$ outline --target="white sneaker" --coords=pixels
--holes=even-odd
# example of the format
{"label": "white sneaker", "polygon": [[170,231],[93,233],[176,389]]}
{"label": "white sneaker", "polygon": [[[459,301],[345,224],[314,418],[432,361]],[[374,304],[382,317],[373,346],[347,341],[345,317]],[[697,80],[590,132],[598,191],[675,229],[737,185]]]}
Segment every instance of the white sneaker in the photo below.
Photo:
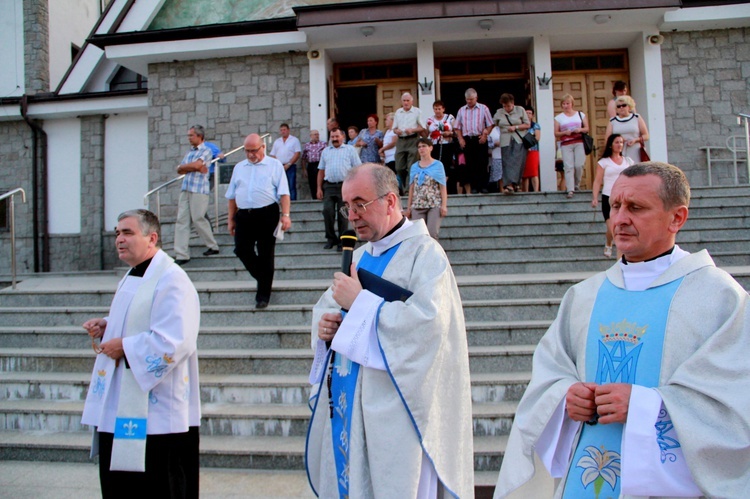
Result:
{"label": "white sneaker", "polygon": [[610,246],[605,246],[604,248],[604,252],[603,252],[605,257],[610,258],[612,257],[612,247]]}

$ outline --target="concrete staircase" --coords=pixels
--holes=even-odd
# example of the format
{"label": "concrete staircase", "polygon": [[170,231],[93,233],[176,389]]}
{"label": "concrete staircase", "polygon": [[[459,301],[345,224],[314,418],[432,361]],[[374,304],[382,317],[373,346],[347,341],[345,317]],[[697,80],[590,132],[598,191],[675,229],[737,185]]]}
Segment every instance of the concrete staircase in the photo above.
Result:
{"label": "concrete staircase", "polygon": [[[324,249],[321,203],[308,201],[293,203],[293,229],[277,247],[276,278],[270,308],[258,312],[253,309],[255,284],[231,251],[232,243],[226,232],[217,235],[222,255],[205,258],[198,239],[192,239],[192,260],[185,266],[200,294],[202,314],[199,348],[203,410],[201,457],[202,467],[301,470],[309,409],[307,375],[313,357],[310,349],[311,309],[340,263],[340,254]],[[442,223],[441,238],[458,279],[466,317],[472,377],[476,484],[494,486],[516,405],[528,383],[534,346],[554,318],[566,288],[613,263],[602,256],[604,226],[600,212],[589,207],[590,194],[582,192],[571,201],[554,192],[511,196],[493,195],[450,197],[448,218]],[[80,323],[106,313],[118,278],[111,271],[81,275],[50,274],[25,276],[18,290],[0,290],[0,460],[88,462],[90,434],[79,422],[94,356]],[[688,252],[708,248],[719,266],[726,267],[746,288],[750,285],[750,191],[748,187],[694,189],[690,218],[677,241]],[[173,228],[165,223],[165,248],[170,251]]]}

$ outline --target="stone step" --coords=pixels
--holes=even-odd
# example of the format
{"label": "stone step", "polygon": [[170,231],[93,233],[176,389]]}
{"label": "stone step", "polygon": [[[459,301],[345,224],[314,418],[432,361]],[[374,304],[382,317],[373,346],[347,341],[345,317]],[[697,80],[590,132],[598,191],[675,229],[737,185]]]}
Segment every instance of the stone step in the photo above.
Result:
{"label": "stone step", "polygon": [[[206,327],[243,327],[247,325],[304,326],[312,323],[312,305],[274,305],[272,299],[272,305],[265,309],[257,310],[247,305],[231,306],[201,306],[201,326]],[[557,298],[534,298],[530,299],[485,300],[467,300],[463,302],[465,321],[516,321],[553,319],[561,299]],[[107,315],[109,307],[29,307],[22,309],[0,308],[0,314],[4,319],[5,327],[14,326],[30,327],[37,326],[63,326],[74,327],[93,317],[102,317]]]}
{"label": "stone step", "polygon": [[[260,349],[265,348],[306,348],[310,345],[311,325],[285,326],[263,326],[211,327],[201,327],[198,338],[198,350],[224,348]],[[84,330],[78,326],[30,326],[28,327],[0,327],[0,345],[6,348],[81,348],[91,342]],[[487,346],[495,344],[509,344],[514,343],[535,344],[550,324],[552,320],[540,321],[487,321],[467,323],[467,338],[470,346]]]}
{"label": "stone step", "polygon": [[[313,356],[311,349],[233,349],[231,350],[203,350],[199,355],[199,367],[201,375],[214,374],[288,374],[305,375],[309,374]],[[90,372],[93,367],[95,354],[92,349],[74,349],[66,350],[21,348],[23,349],[0,348],[0,373],[11,372]],[[469,347],[470,367],[472,373],[513,372],[531,370],[531,359],[535,345],[495,345],[493,346]]]}
{"label": "stone step", "polygon": [[[601,252],[604,241],[604,232],[594,237],[588,236],[576,242],[547,241],[544,245],[538,244],[532,236],[521,240],[517,237],[515,246],[503,247],[486,244],[473,247],[465,243],[458,243],[460,247],[446,250],[450,263],[454,265],[465,262],[510,260],[517,261],[525,259],[533,261],[546,260],[552,257],[562,257],[573,259],[580,255],[595,255]],[[276,270],[315,267],[335,269],[339,268],[341,263],[341,253],[330,251],[325,253],[317,253],[305,252],[297,254],[277,254],[275,258]],[[693,252],[706,248],[713,254],[744,251],[750,243],[750,226],[746,235],[738,234],[733,239],[706,241],[704,235],[700,233],[696,236],[700,241],[696,242],[681,238],[678,242],[683,249]],[[216,268],[243,269],[241,262],[235,255],[218,255],[208,258],[193,258],[185,266],[186,271],[196,267],[209,266]],[[496,241],[498,238],[491,238],[488,242]],[[510,243],[509,238],[505,238],[505,243]]]}
{"label": "stone step", "polygon": [[[255,436],[306,437],[311,410],[306,404],[249,404],[227,403],[202,403],[201,436]],[[84,405],[83,401],[53,401],[28,399],[0,401],[0,430],[72,432],[85,432],[88,427],[80,422]],[[490,404],[473,404],[472,410],[474,434],[478,436],[496,436],[509,434],[517,402],[503,401]]]}
{"label": "stone step", "polygon": [[[200,375],[201,400],[205,404],[306,404],[310,394],[310,386],[306,375],[275,374],[277,375]],[[81,402],[86,399],[91,373],[81,372],[61,373],[57,372],[0,372],[0,401],[20,401],[25,400]],[[504,373],[493,372],[471,374],[472,401],[479,404],[499,403],[505,401],[518,401],[530,379],[530,372],[519,371]]]}
{"label": "stone step", "polygon": [[[305,437],[272,437],[202,436],[200,444],[201,468],[227,468],[279,470],[304,470],[304,459]],[[54,433],[34,431],[25,432],[8,430],[0,432],[0,460],[41,461],[80,463],[90,462],[89,458],[91,439],[91,434],[87,432]],[[499,471],[508,437],[503,436],[474,436],[474,470],[482,472]]]}

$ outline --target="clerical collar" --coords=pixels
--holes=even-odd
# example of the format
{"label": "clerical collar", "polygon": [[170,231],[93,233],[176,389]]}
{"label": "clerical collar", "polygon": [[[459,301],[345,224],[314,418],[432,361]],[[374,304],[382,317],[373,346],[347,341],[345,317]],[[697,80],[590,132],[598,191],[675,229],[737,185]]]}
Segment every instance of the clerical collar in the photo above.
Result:
{"label": "clerical collar", "polygon": [[404,230],[414,224],[405,217],[402,217],[401,221],[390,231],[384,237],[377,241],[371,242],[372,252],[373,256],[379,256],[386,251],[392,246],[392,242],[395,237],[400,231]]}
{"label": "clerical collar", "polygon": [[[641,263],[653,261],[664,256],[671,255],[674,250],[676,246],[677,245],[673,245],[670,249],[661,254],[649,259],[645,260],[642,262],[634,262],[636,263]],[[622,263],[625,265],[632,264],[633,262],[628,262],[623,254],[622,259]]]}
{"label": "clerical collar", "polygon": [[656,257],[643,262],[628,262],[620,261],[619,266],[622,271],[625,289],[631,291],[642,291],[646,289],[654,282],[672,265],[689,254],[676,244],[672,249]]}
{"label": "clerical collar", "polygon": [[152,257],[131,268],[128,275],[132,277],[143,277],[153,258]]}

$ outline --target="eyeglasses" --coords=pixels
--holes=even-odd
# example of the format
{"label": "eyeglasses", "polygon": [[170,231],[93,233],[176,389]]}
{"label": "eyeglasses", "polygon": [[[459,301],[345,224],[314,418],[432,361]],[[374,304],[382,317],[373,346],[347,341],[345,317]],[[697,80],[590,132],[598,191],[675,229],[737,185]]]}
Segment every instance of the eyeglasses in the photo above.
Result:
{"label": "eyeglasses", "polygon": [[245,149],[245,152],[251,154],[255,154],[261,150],[265,145],[265,144],[262,145],[254,149]]}
{"label": "eyeglasses", "polygon": [[357,203],[353,206],[346,205],[342,206],[339,210],[343,216],[348,218],[350,211],[356,215],[364,215],[366,212],[366,208],[374,202],[387,196],[387,194],[384,194],[366,203]]}
{"label": "eyeglasses", "polygon": [[616,105],[616,108],[621,108],[628,107],[628,104],[620,104]]}

